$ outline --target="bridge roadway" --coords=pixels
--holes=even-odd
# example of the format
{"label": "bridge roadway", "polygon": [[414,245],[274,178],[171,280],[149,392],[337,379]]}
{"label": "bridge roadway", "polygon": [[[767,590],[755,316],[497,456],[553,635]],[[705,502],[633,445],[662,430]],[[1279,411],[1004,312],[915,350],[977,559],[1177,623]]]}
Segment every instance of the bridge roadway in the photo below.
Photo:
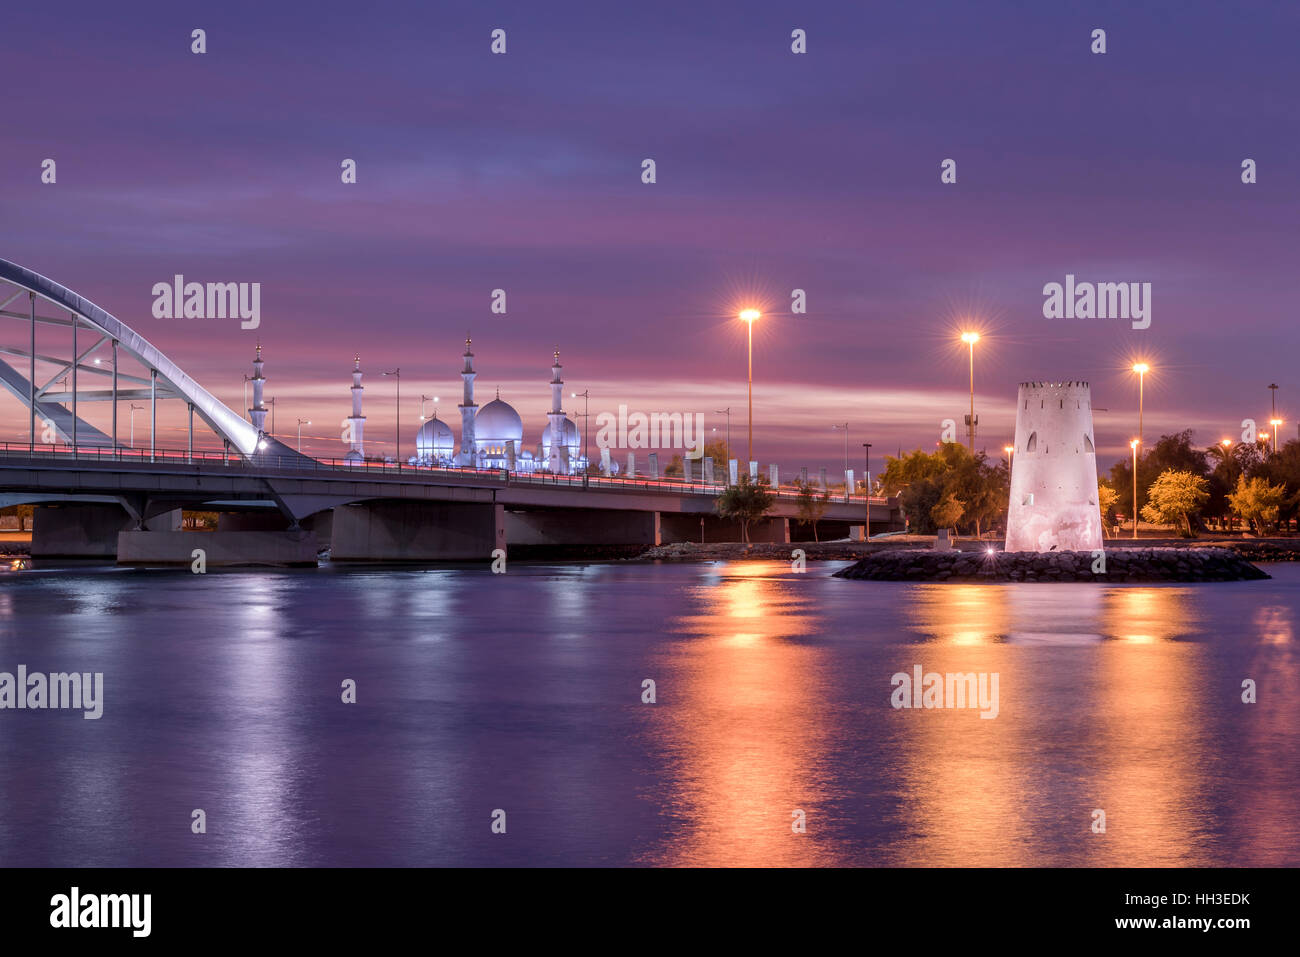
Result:
{"label": "bridge roadway", "polygon": [[[713,505],[724,487],[663,479],[533,475],[495,470],[451,469],[290,459],[252,464],[240,456],[208,452],[80,449],[76,452],[11,445],[0,448],[0,505],[37,504],[33,556],[111,556],[134,564],[134,559],[189,562],[190,547],[215,547],[221,559],[281,561],[289,553],[305,565],[308,550],[330,546],[334,560],[410,561],[487,559],[493,549],[510,545],[617,545],[740,540],[740,527],[717,516]],[[901,527],[897,499],[842,497],[830,501],[818,529],[824,539],[860,533],[868,506],[873,532]],[[768,516],[750,526],[751,541],[790,541],[797,514],[797,490],[786,487],[774,490],[775,504]],[[181,509],[216,511],[220,516],[218,533],[181,532],[179,518]],[[812,536],[795,522],[794,538]]]}

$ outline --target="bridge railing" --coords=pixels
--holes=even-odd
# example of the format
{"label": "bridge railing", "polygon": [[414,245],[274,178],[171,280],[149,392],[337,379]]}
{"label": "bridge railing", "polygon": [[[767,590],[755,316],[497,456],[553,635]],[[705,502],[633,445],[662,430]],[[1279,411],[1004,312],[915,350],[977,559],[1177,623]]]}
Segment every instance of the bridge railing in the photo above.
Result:
{"label": "bridge railing", "polygon": [[[619,477],[600,475],[563,475],[546,472],[511,472],[506,469],[400,464],[391,461],[375,460],[316,459],[305,456],[258,456],[255,461],[237,453],[208,450],[78,447],[42,444],[33,448],[29,443],[0,443],[0,460],[129,467],[133,468],[215,466],[276,472],[350,474],[419,478],[430,477],[461,476],[477,481],[493,481],[505,486],[537,485],[617,491],[667,492],[717,497],[726,487],[725,483],[686,482],[678,478]],[[830,504],[865,504],[868,498],[858,493],[847,497],[841,492],[831,494]],[[798,499],[799,491],[795,486],[783,485],[769,491],[780,500]],[[872,496],[871,502],[884,504],[888,499]]]}

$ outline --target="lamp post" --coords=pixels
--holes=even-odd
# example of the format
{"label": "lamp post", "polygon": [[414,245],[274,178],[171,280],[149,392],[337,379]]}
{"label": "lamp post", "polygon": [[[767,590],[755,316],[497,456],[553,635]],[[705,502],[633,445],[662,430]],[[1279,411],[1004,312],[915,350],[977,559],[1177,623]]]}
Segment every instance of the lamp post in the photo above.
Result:
{"label": "lamp post", "polygon": [[1015,449],[1014,445],[1006,445],[1003,450],[1007,455],[1008,470],[1011,468]]}
{"label": "lamp post", "polygon": [[584,454],[585,467],[584,468],[584,482],[585,484],[587,471],[590,467],[589,449],[588,440],[588,417],[589,395],[589,388],[582,393],[571,392],[571,398],[584,397],[584,411],[583,415],[584,421],[583,432]]}
{"label": "lamp post", "polygon": [[963,332],[960,340],[968,345],[969,355],[970,399],[970,410],[968,422],[968,439],[972,455],[974,452],[975,416],[974,405],[973,376],[973,345],[981,339],[977,332]]}
{"label": "lamp post", "polygon": [[1275,456],[1277,452],[1277,438],[1279,426],[1283,424],[1283,420],[1275,416],[1269,420],[1272,428],[1272,451]]}
{"label": "lamp post", "polygon": [[847,453],[849,424],[847,423],[841,425],[831,425],[832,431],[843,431],[844,435],[844,471],[847,482],[848,462],[848,451]]}
{"label": "lamp post", "polygon": [[311,425],[311,420],[299,418],[297,419],[298,427],[298,438],[297,449],[300,454],[301,452],[302,438],[302,427],[304,424]]}
{"label": "lamp post", "polygon": [[746,462],[753,461],[752,440],[753,436],[752,381],[752,331],[753,323],[762,315],[758,310],[750,308],[741,311],[739,315],[740,319],[746,322],[748,335],[748,456]]}
{"label": "lamp post", "polygon": [[1137,527],[1138,518],[1137,503],[1137,451],[1139,444],[1139,440],[1135,439],[1130,442],[1133,453],[1133,480],[1132,484],[1133,498],[1133,539],[1136,540],[1138,536]]}
{"label": "lamp post", "polygon": [[129,405],[130,417],[130,440],[129,444],[132,449],[134,449],[134,415],[136,411],[142,411],[145,406],[138,406],[133,403]]}
{"label": "lamp post", "polygon": [[726,417],[727,454],[729,458],[733,453],[731,448],[730,433],[730,418],[731,410],[728,406],[725,410],[715,410],[715,414],[724,414]]}
{"label": "lamp post", "polygon": [[1144,376],[1150,370],[1150,366],[1144,362],[1140,362],[1133,365],[1132,371],[1138,374],[1139,378],[1139,421],[1138,440],[1140,444],[1144,437],[1143,421],[1144,391]]}
{"label": "lamp post", "polygon": [[396,378],[396,416],[397,417],[396,428],[395,457],[399,471],[401,467],[400,446],[400,366],[394,370],[381,372],[382,376],[386,377],[391,376]]}
{"label": "lamp post", "polygon": [[869,450],[871,447],[871,443],[862,443],[864,450],[864,489],[865,511],[864,542],[870,539],[870,489]]}

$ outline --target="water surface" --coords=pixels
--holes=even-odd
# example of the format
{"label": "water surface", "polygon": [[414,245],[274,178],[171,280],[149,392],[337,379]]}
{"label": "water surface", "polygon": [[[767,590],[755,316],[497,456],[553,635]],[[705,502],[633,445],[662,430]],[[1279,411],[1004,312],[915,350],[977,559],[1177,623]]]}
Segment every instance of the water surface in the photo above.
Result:
{"label": "water surface", "polygon": [[[1270,565],[1273,581],[1200,585],[916,584],[833,580],[838,563],[813,564],[801,575],[784,563],[513,565],[506,575],[461,568],[189,572],[42,568],[0,574],[0,671],[103,671],[106,701],[100,721],[58,711],[0,711],[0,865],[1300,865],[1300,672],[1295,654],[1300,565]],[[894,710],[890,676],[919,664],[927,671],[999,673],[999,717],[987,721],[975,710]],[[1257,682],[1259,704],[1241,703],[1243,678]],[[207,812],[207,834],[191,834],[193,809]],[[357,681],[357,704],[340,702],[343,680]],[[490,833],[493,810],[506,810],[506,834]],[[1091,833],[1094,809],[1106,811],[1106,833]],[[641,703],[645,678],[655,681],[657,703]],[[794,811],[804,811],[807,833],[792,833]]]}

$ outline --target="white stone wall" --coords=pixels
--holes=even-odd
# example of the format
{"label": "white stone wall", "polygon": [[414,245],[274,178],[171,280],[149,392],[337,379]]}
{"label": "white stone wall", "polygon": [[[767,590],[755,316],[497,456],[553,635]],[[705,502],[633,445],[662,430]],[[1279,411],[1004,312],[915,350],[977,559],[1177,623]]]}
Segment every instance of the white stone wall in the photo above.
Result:
{"label": "white stone wall", "polygon": [[1083,382],[1047,383],[1020,383],[1018,399],[1006,551],[1090,550],[1103,548],[1089,383]]}

